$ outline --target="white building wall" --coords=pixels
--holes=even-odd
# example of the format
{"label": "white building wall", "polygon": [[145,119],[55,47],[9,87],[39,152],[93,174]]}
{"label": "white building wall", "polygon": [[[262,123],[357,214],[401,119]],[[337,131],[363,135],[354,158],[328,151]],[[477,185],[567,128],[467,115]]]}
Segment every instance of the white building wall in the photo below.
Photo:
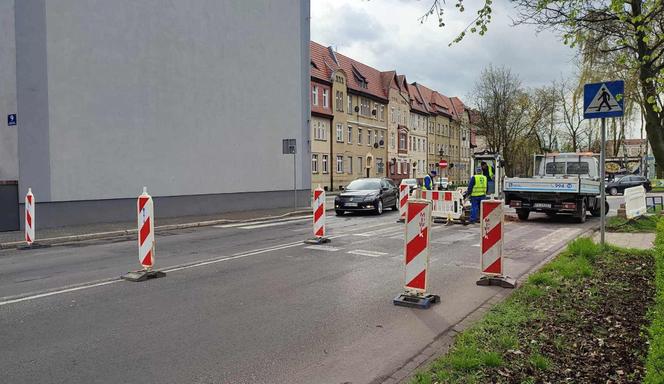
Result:
{"label": "white building wall", "polygon": [[8,126],[7,115],[17,113],[16,82],[16,51],[15,47],[14,0],[0,0],[0,181],[18,180],[18,133],[19,125],[13,126]]}

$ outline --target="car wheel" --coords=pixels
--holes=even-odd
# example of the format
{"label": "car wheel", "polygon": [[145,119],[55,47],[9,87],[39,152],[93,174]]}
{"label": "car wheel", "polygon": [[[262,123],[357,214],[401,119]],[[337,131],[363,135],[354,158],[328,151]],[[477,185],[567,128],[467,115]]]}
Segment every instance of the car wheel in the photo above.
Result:
{"label": "car wheel", "polygon": [[585,223],[586,221],[587,208],[586,205],[585,200],[582,200],[582,201],[579,208],[577,212],[577,221],[580,223]]}
{"label": "car wheel", "polygon": [[611,189],[610,187],[609,193],[610,195],[615,196],[619,193],[618,192],[617,188],[613,187]]}
{"label": "car wheel", "polygon": [[382,200],[379,199],[376,204],[375,212],[377,215],[381,215],[383,212],[383,204]]}
{"label": "car wheel", "polygon": [[530,211],[527,209],[518,209],[516,210],[519,220],[524,221],[528,220],[529,215]]}
{"label": "car wheel", "polygon": [[340,210],[336,210],[335,212],[337,216],[343,216],[345,213],[345,211]]}
{"label": "car wheel", "polygon": [[395,198],[394,205],[392,206],[392,210],[394,211],[398,211],[399,209],[399,199],[397,198]]}

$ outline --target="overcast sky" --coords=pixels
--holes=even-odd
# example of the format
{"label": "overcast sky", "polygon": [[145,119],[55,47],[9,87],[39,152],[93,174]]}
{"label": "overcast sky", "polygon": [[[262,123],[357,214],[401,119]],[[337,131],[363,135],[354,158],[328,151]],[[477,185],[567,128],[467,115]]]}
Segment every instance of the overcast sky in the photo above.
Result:
{"label": "overcast sky", "polygon": [[564,46],[558,36],[546,31],[536,34],[535,27],[525,26],[512,27],[510,16],[515,17],[515,11],[508,0],[493,0],[493,19],[487,36],[469,35],[459,44],[448,47],[448,43],[471,21],[482,0],[465,0],[466,11],[460,14],[453,6],[456,0],[447,0],[446,28],[439,28],[436,17],[421,25],[418,19],[432,5],[432,0],[311,0],[311,39],[326,46],[332,45],[341,53],[383,71],[394,70],[406,75],[409,82],[417,81],[449,96],[459,96],[465,101],[471,88],[483,69],[490,64],[507,66],[522,79],[524,85],[532,87],[548,84],[553,80],[573,73],[574,50]]}

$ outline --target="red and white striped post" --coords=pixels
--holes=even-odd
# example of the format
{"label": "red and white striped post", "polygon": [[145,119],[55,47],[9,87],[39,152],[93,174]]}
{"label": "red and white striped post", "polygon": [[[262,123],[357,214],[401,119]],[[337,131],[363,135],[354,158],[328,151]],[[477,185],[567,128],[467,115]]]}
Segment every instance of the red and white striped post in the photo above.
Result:
{"label": "red and white striped post", "polygon": [[134,281],[142,281],[148,279],[166,276],[164,272],[153,270],[155,258],[154,208],[153,199],[147,192],[147,188],[143,186],[143,193],[137,198],[137,218],[139,262],[143,268],[141,271],[131,272],[121,277],[127,280]]}
{"label": "red and white striped post", "polygon": [[481,259],[480,261],[482,277],[477,281],[477,285],[498,285],[507,288],[514,288],[516,285],[516,281],[504,275],[503,267],[503,247],[504,223],[503,200],[483,200],[481,203]]}
{"label": "red and white striped post", "polygon": [[400,218],[396,221],[402,224],[405,220],[408,200],[409,200],[410,190],[410,186],[402,181],[399,186],[399,208]]}
{"label": "red and white striped post", "polygon": [[25,223],[24,228],[25,236],[25,240],[28,246],[31,246],[35,240],[35,198],[30,188],[28,188],[28,191],[25,197],[24,206],[25,204]]}
{"label": "red and white striped post", "polygon": [[330,242],[330,239],[325,236],[326,231],[325,226],[326,213],[325,206],[326,195],[324,189],[319,186],[319,187],[314,190],[314,194],[312,202],[313,216],[313,230],[314,238],[305,241],[305,243],[312,244],[320,244]]}
{"label": "red and white striped post", "polygon": [[405,257],[404,286],[405,292],[393,300],[394,305],[429,308],[431,304],[440,301],[438,296],[427,293],[429,258],[429,246],[431,230],[431,221],[432,203],[426,200],[410,199],[407,205],[404,253]]}

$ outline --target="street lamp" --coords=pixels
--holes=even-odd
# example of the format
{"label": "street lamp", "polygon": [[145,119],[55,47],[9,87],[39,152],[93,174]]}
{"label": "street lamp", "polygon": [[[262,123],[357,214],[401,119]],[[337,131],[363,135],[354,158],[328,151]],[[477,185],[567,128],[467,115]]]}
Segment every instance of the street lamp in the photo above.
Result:
{"label": "street lamp", "polygon": [[[442,186],[442,169],[439,164],[439,187]],[[439,150],[439,158],[440,156],[439,163],[443,160],[444,152],[442,148],[442,146]]]}

